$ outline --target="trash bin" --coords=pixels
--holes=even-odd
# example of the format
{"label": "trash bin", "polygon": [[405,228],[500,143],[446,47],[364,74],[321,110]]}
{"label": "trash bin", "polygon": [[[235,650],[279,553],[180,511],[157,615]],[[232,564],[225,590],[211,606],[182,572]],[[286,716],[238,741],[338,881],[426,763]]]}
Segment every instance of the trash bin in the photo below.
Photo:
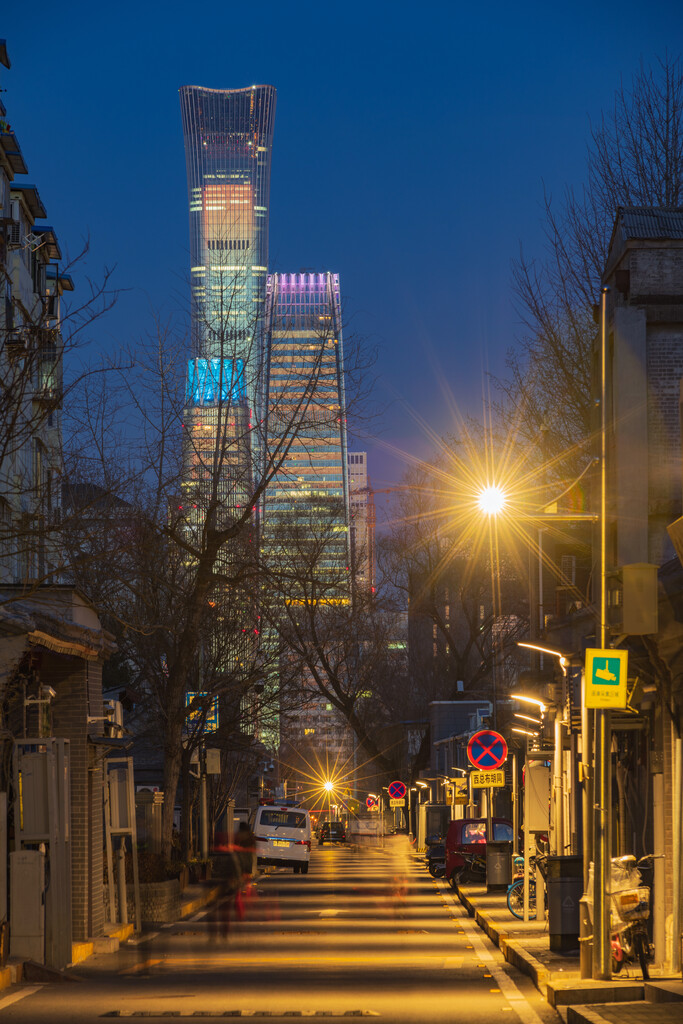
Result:
{"label": "trash bin", "polygon": [[487,892],[506,890],[512,881],[512,853],[513,845],[512,841],[488,841],[486,847],[486,872]]}
{"label": "trash bin", "polygon": [[579,949],[580,920],[580,903],[583,893],[583,858],[579,855],[548,856],[547,887],[548,897],[549,943],[551,951],[564,953]]}

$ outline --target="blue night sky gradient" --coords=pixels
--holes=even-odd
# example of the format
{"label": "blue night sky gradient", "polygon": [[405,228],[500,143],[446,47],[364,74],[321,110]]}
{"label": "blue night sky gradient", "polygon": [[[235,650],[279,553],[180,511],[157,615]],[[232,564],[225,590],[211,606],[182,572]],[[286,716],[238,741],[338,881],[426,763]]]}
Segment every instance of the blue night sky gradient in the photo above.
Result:
{"label": "blue night sky gradient", "polygon": [[377,488],[400,479],[406,462],[388,453],[387,444],[413,455],[428,455],[432,443],[412,414],[440,435],[454,426],[454,414],[480,411],[484,368],[502,373],[505,353],[519,331],[512,303],[510,263],[522,243],[527,254],[540,253],[543,184],[558,198],[565,183],[579,185],[583,177],[588,119],[609,106],[621,77],[628,81],[640,62],[682,49],[683,5],[672,0],[508,4],[495,0],[476,9],[461,2],[194,4],[55,2],[13,4],[0,21],[13,66],[0,77],[9,118],[63,249],[74,254],[89,235],[88,272],[97,279],[104,265],[116,265],[115,285],[126,290],[110,317],[94,326],[93,345],[109,349],[151,330],[150,310],[184,319],[188,303],[189,241],[185,165],[177,88],[186,83],[225,89],[272,82],[278,91],[270,202],[270,271],[338,271],[350,328],[379,346],[379,400],[401,399],[384,416],[380,437],[354,443],[369,450],[371,479]]}

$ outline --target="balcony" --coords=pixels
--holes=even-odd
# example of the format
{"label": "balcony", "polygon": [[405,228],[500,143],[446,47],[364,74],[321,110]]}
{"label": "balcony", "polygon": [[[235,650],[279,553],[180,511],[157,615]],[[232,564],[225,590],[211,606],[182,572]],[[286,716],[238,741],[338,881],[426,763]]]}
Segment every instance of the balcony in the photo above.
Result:
{"label": "balcony", "polygon": [[28,348],[26,333],[22,330],[13,329],[8,331],[5,337],[4,344],[5,351],[10,361],[15,361],[22,358],[27,354]]}
{"label": "balcony", "polygon": [[62,406],[63,399],[63,387],[52,384],[44,384],[37,387],[32,397],[33,402],[48,410],[53,410]]}

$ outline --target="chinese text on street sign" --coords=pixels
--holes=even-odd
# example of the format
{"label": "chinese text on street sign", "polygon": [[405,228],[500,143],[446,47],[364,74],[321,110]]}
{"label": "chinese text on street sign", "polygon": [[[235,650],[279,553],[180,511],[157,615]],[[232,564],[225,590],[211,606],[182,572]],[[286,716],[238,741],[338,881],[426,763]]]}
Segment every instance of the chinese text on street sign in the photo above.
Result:
{"label": "chinese text on street sign", "polygon": [[492,771],[474,771],[470,773],[470,777],[473,788],[484,788],[501,787],[505,785],[505,774],[503,770],[496,770]]}
{"label": "chinese text on street sign", "polygon": [[625,708],[627,703],[627,686],[628,652],[623,650],[602,649],[587,649],[585,665],[585,707],[590,708]]}

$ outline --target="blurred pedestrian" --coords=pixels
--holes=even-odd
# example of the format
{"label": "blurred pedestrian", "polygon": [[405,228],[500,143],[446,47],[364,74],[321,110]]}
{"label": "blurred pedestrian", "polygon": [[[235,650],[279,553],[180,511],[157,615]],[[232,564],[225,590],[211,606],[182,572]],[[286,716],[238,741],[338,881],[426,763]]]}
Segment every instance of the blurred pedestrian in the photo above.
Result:
{"label": "blurred pedestrian", "polygon": [[244,898],[251,896],[251,884],[255,869],[255,841],[254,834],[246,821],[240,821],[239,826],[235,833],[234,840],[234,849],[240,865],[241,875],[235,897],[235,908],[238,919],[243,921],[244,915]]}

